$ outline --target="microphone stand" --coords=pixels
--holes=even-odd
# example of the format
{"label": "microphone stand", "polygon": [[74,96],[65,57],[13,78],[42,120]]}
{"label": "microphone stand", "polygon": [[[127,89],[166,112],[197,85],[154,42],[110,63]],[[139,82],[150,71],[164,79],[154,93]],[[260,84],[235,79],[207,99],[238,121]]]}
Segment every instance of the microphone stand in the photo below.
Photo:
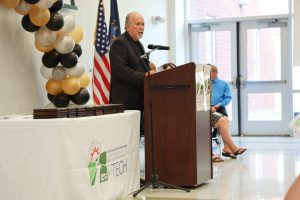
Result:
{"label": "microphone stand", "polygon": [[149,94],[148,98],[149,110],[150,123],[149,125],[150,129],[151,143],[151,153],[152,158],[151,162],[152,166],[152,170],[151,181],[147,183],[139,189],[137,191],[133,192],[133,197],[135,197],[141,192],[151,185],[152,185],[152,189],[155,189],[159,187],[160,185],[169,188],[174,189],[178,189],[183,190],[187,192],[190,192],[190,190],[188,189],[173,185],[159,181],[158,174],[155,173],[155,166],[154,162],[155,158],[154,151],[154,141],[153,136],[154,138],[153,129],[153,124],[152,105],[151,86],[151,80],[150,75],[151,77],[150,70],[151,70],[146,63],[144,59],[146,59],[148,62],[149,60],[150,53],[158,49],[156,48],[153,49],[145,53],[144,55],[140,56],[142,62],[145,68],[149,70],[147,71],[148,79],[147,77],[148,83],[148,88]]}

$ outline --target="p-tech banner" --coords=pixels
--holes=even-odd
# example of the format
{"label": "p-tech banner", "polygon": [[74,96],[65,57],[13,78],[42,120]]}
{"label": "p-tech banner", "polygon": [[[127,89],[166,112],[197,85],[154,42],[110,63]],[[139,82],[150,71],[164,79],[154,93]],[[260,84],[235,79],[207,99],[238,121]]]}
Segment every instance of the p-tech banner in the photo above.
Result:
{"label": "p-tech banner", "polygon": [[69,199],[76,200],[98,200],[119,199],[126,196],[139,188],[140,173],[139,162],[139,136],[140,114],[138,111],[128,111],[124,113],[82,118],[44,119],[35,120],[31,119],[0,119],[0,199],[7,200],[65,200]]}

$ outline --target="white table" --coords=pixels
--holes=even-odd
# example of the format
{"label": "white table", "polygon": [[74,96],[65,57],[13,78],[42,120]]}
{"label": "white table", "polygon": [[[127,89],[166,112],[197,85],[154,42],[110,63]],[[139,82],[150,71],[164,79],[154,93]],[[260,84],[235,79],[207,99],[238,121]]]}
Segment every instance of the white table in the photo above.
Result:
{"label": "white table", "polygon": [[139,164],[139,137],[140,115],[139,111],[126,111],[125,113],[113,114],[93,117],[50,119],[0,119],[0,200],[85,200],[116,199],[126,196],[139,188],[140,171]]}

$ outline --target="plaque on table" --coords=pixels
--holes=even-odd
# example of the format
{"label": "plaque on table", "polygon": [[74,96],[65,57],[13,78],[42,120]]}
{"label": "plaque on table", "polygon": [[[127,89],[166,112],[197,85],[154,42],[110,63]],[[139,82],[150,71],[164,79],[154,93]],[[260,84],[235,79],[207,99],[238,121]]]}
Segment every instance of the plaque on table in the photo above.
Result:
{"label": "plaque on table", "polygon": [[34,109],[33,114],[33,118],[36,119],[44,119],[59,118],[63,118],[67,117],[67,109],[63,108],[56,108],[54,109]]}

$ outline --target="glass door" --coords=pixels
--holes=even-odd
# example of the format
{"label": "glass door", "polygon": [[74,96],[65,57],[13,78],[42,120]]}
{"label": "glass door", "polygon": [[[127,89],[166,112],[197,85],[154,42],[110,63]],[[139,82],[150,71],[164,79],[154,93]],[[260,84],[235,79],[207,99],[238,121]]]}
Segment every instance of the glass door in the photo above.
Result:
{"label": "glass door", "polygon": [[[237,63],[237,45],[236,34],[237,34],[235,22],[213,22],[211,23],[203,23],[191,24],[189,28],[191,38],[190,47],[190,52],[191,60],[197,64],[205,64],[209,63],[218,66],[218,75],[220,79],[226,80],[231,83],[233,78],[233,77],[237,77],[236,73]],[[238,113],[237,106],[231,106],[233,105],[237,105],[237,88],[231,85],[231,91],[233,98],[232,102],[226,107],[230,119],[231,131],[232,135],[238,135]]]}
{"label": "glass door", "polygon": [[290,81],[287,79],[288,75],[288,32],[286,19],[269,19],[250,22],[241,22],[240,25],[240,83],[240,94],[241,130],[243,135],[289,135],[290,131],[288,125],[292,118],[292,99],[290,96],[289,87]]}

